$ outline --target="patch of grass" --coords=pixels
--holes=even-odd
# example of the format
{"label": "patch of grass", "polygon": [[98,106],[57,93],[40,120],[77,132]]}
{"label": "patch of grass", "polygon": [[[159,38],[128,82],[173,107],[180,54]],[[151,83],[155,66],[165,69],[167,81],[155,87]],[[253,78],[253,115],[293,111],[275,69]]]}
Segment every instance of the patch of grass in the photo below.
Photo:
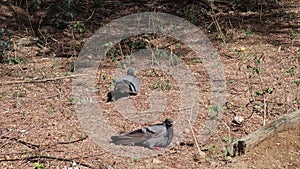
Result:
{"label": "patch of grass", "polygon": [[292,67],[293,68],[288,68],[290,69],[286,70],[285,74],[287,75],[294,76],[297,72],[296,68]]}
{"label": "patch of grass", "polygon": [[48,107],[46,111],[48,114],[53,114],[54,112],[53,108],[52,107]]}
{"label": "patch of grass", "polygon": [[45,167],[37,162],[35,162],[34,165],[35,169],[45,169]]}
{"label": "patch of grass", "polygon": [[10,50],[10,44],[11,34],[10,34],[7,36],[6,37],[7,31],[4,29],[6,28],[0,28],[0,63],[3,63],[4,61],[4,56],[6,51]]}
{"label": "patch of grass", "polygon": [[199,58],[195,58],[197,59],[194,59],[190,62],[195,63],[202,63],[202,60]]}
{"label": "patch of grass", "polygon": [[95,8],[99,8],[103,7],[104,3],[103,0],[92,0],[93,6]]}
{"label": "patch of grass", "polygon": [[71,25],[71,27],[74,31],[78,33],[82,33],[86,32],[86,27],[84,23],[82,22],[77,21],[75,24]]}
{"label": "patch of grass", "polygon": [[73,97],[69,97],[68,100],[70,103],[74,103],[75,102],[75,98]]}
{"label": "patch of grass", "polygon": [[223,107],[222,106],[212,105],[208,110],[208,112],[210,115],[211,120],[217,120],[219,115],[219,112],[223,110]]}
{"label": "patch of grass", "polygon": [[153,84],[153,89],[159,89],[163,90],[163,91],[172,89],[172,86],[169,81],[165,81],[161,82],[160,81],[156,81],[154,85]]}
{"label": "patch of grass", "polygon": [[300,37],[300,33],[296,32],[292,32],[291,31],[290,36],[294,38],[299,37]]}
{"label": "patch of grass", "polygon": [[208,145],[203,149],[210,152],[214,155],[216,155],[220,154],[220,152],[218,146],[214,144],[210,145]]}
{"label": "patch of grass", "polygon": [[231,138],[228,136],[227,136],[222,139],[222,140],[227,143],[231,142]]}
{"label": "patch of grass", "polygon": [[298,80],[294,80],[293,82],[298,88],[300,85],[300,79]]}
{"label": "patch of grass", "polygon": [[250,36],[254,34],[254,32],[253,32],[249,29],[245,29],[247,30],[243,30],[242,35],[239,37],[242,39],[248,38]]}
{"label": "patch of grass", "polygon": [[10,58],[8,59],[8,63],[12,65],[19,64],[21,64],[23,61],[24,60],[18,57],[13,57],[15,58]]}

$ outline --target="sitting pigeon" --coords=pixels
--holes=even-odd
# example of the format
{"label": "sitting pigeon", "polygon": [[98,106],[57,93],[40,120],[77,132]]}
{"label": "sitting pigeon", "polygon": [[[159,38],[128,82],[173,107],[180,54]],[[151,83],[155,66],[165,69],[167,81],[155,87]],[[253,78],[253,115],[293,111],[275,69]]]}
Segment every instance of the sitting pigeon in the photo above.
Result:
{"label": "sitting pigeon", "polygon": [[159,148],[168,146],[171,142],[173,137],[173,120],[168,118],[163,123],[159,124],[151,125],[151,126],[136,130],[116,136],[112,136],[111,139],[112,139],[112,143],[119,145],[123,145],[127,146],[129,145],[140,146],[152,149],[155,148]]}
{"label": "sitting pigeon", "polygon": [[108,101],[114,101],[124,97],[128,97],[130,95],[136,95],[140,90],[141,85],[140,82],[134,74],[134,70],[131,68],[130,67],[127,71],[127,75],[124,76],[120,78],[115,81],[115,86],[113,91],[108,94]]}

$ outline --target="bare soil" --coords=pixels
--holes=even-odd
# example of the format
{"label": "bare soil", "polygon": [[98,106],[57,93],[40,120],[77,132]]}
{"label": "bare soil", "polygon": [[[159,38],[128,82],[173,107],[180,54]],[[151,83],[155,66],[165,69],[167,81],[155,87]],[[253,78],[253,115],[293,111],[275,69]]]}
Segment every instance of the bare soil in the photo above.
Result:
{"label": "bare soil", "polygon": [[[231,9],[217,12],[216,19],[226,40],[225,45],[212,19],[199,3],[173,3],[151,1],[142,3],[133,1],[105,1],[101,7],[91,8],[91,3],[83,3],[78,9],[76,17],[71,21],[66,22],[67,26],[62,28],[57,26],[50,13],[41,9],[31,13],[21,6],[25,4],[6,1],[0,2],[0,28],[4,28],[3,37],[0,42],[10,42],[10,47],[3,52],[4,59],[0,66],[0,168],[34,168],[35,161],[46,168],[64,168],[72,166],[82,168],[200,168],[300,168],[300,131],[296,129],[282,132],[266,140],[242,157],[228,157],[228,150],[232,142],[262,127],[264,119],[264,108],[266,113],[266,124],[282,115],[293,112],[300,108],[300,2],[297,0],[277,1],[276,7],[268,9],[265,5],[245,12]],[[227,86],[227,102],[215,133],[206,141],[198,148],[190,128],[186,128],[187,135],[182,142],[173,142],[172,147],[154,157],[137,159],[121,157],[107,151],[102,147],[94,143],[90,137],[83,131],[74,109],[74,101],[71,94],[74,63],[83,45],[98,28],[115,19],[133,13],[147,11],[164,12],[182,17],[199,26],[206,34],[218,51],[224,68]],[[177,85],[171,77],[158,69],[153,75],[147,70],[136,72],[143,85],[141,93],[129,99],[134,100],[137,110],[146,110],[149,106],[147,99],[151,91],[161,89],[169,99],[165,113],[156,120],[146,125],[161,121],[168,116],[174,117],[176,127],[176,113],[178,113],[179,91]],[[202,131],[210,102],[210,87],[208,75],[203,65],[186,47],[173,44],[174,53],[187,63],[197,81],[201,95],[199,99],[200,113],[193,127],[195,134]],[[106,95],[111,89],[112,79],[117,78],[111,74],[120,66],[118,61],[113,61],[113,57],[108,57],[99,69],[99,103],[108,112],[106,118],[121,132],[144,126],[122,118],[110,103],[106,103]],[[162,37],[150,39],[151,44],[164,47],[175,41]],[[168,81],[171,87],[154,89],[156,81]],[[245,119],[241,125],[231,122],[237,114]],[[77,21],[85,21],[85,31],[79,32]],[[58,11],[55,16],[59,18],[65,14]],[[120,60],[124,59],[123,55],[117,57]],[[57,1],[49,2],[59,5]]]}

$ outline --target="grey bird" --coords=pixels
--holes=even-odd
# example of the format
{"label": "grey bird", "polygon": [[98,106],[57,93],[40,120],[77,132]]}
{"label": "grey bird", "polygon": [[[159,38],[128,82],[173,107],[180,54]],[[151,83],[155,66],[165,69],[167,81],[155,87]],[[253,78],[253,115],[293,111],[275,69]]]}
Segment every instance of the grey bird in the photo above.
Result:
{"label": "grey bird", "polygon": [[129,68],[127,71],[127,73],[125,76],[121,77],[115,81],[114,80],[115,85],[114,90],[108,94],[108,101],[114,101],[124,97],[128,97],[130,95],[137,95],[140,90],[141,86],[141,84],[138,78],[135,76],[133,68]]}
{"label": "grey bird", "polygon": [[140,146],[152,149],[156,149],[164,147],[167,147],[171,142],[173,138],[173,120],[169,118],[162,123],[153,125],[143,128],[129,132],[121,134],[122,135],[113,136],[111,137],[112,141],[111,142],[117,145],[134,146]]}

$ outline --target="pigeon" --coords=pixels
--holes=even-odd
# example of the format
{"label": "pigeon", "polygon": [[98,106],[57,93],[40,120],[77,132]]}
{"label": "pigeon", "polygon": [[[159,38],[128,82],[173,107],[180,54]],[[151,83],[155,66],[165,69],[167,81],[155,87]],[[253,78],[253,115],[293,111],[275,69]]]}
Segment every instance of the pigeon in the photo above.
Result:
{"label": "pigeon", "polygon": [[124,76],[120,78],[115,81],[114,80],[115,84],[114,90],[109,93],[108,96],[108,101],[115,101],[121,98],[130,96],[131,95],[137,95],[140,90],[141,86],[141,84],[138,78],[135,76],[133,68],[129,68],[127,71],[127,75]]}
{"label": "pigeon", "polygon": [[132,146],[140,146],[151,149],[157,149],[161,148],[166,147],[170,144],[173,138],[173,120],[169,118],[162,123],[153,125],[143,128],[129,132],[121,134],[122,135],[112,136],[111,138],[111,142],[117,145]]}

